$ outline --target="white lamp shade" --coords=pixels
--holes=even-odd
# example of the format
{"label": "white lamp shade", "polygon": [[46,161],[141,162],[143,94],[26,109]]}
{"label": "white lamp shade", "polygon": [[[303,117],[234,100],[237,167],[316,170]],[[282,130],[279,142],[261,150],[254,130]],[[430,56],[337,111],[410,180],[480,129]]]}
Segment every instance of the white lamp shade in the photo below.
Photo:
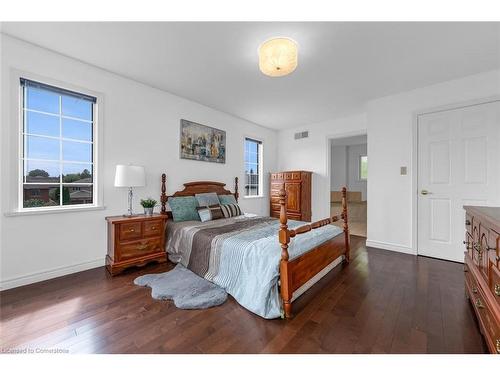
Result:
{"label": "white lamp shade", "polygon": [[140,166],[126,165],[117,165],[116,168],[114,186],[117,187],[141,187],[146,185],[145,180],[145,172],[144,167]]}

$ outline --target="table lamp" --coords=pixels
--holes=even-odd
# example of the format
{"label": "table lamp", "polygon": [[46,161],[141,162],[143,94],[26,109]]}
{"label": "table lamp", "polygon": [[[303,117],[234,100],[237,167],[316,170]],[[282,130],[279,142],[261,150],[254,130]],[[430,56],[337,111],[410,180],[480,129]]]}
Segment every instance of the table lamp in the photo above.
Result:
{"label": "table lamp", "polygon": [[133,193],[133,187],[142,187],[146,185],[145,180],[145,171],[143,166],[125,165],[117,165],[116,168],[114,186],[117,187],[129,187],[128,198],[128,210],[127,215],[123,215],[129,217],[133,215],[132,209]]}

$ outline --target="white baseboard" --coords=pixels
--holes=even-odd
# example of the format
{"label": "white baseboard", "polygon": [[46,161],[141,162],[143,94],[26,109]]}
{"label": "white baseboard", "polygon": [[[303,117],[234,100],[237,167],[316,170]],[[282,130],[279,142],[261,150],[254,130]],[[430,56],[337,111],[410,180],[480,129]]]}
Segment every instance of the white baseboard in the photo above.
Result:
{"label": "white baseboard", "polygon": [[403,245],[380,241],[372,240],[368,240],[367,238],[366,242],[366,246],[368,247],[372,247],[387,250],[404,253],[406,254],[417,255],[416,251],[413,248]]}
{"label": "white baseboard", "polygon": [[72,265],[70,266],[66,266],[31,274],[0,281],[0,290],[5,290],[46,280],[82,271],[103,266],[105,265],[105,258],[100,258],[95,260]]}

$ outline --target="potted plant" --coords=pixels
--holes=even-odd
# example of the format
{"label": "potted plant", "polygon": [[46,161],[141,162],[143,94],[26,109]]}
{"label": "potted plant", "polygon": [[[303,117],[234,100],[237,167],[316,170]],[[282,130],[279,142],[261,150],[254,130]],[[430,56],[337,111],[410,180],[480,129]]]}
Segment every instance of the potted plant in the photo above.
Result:
{"label": "potted plant", "polygon": [[157,201],[153,199],[149,198],[145,199],[141,199],[140,202],[141,206],[145,209],[144,210],[145,215],[152,216],[153,214],[154,207],[157,205]]}

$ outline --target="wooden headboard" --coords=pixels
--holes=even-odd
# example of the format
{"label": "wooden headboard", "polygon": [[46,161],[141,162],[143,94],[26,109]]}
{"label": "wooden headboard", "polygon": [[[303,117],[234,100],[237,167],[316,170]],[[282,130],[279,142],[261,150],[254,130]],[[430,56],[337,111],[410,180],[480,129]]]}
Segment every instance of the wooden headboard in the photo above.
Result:
{"label": "wooden headboard", "polygon": [[238,177],[235,177],[234,182],[234,193],[224,187],[227,185],[225,183],[210,181],[199,181],[184,183],[184,189],[176,192],[168,197],[166,194],[166,174],[161,174],[161,194],[160,198],[161,204],[161,214],[167,215],[171,218],[171,212],[166,210],[166,204],[169,197],[192,196],[196,194],[213,192],[219,195],[226,195],[233,194],[237,202],[239,197],[238,188]]}

